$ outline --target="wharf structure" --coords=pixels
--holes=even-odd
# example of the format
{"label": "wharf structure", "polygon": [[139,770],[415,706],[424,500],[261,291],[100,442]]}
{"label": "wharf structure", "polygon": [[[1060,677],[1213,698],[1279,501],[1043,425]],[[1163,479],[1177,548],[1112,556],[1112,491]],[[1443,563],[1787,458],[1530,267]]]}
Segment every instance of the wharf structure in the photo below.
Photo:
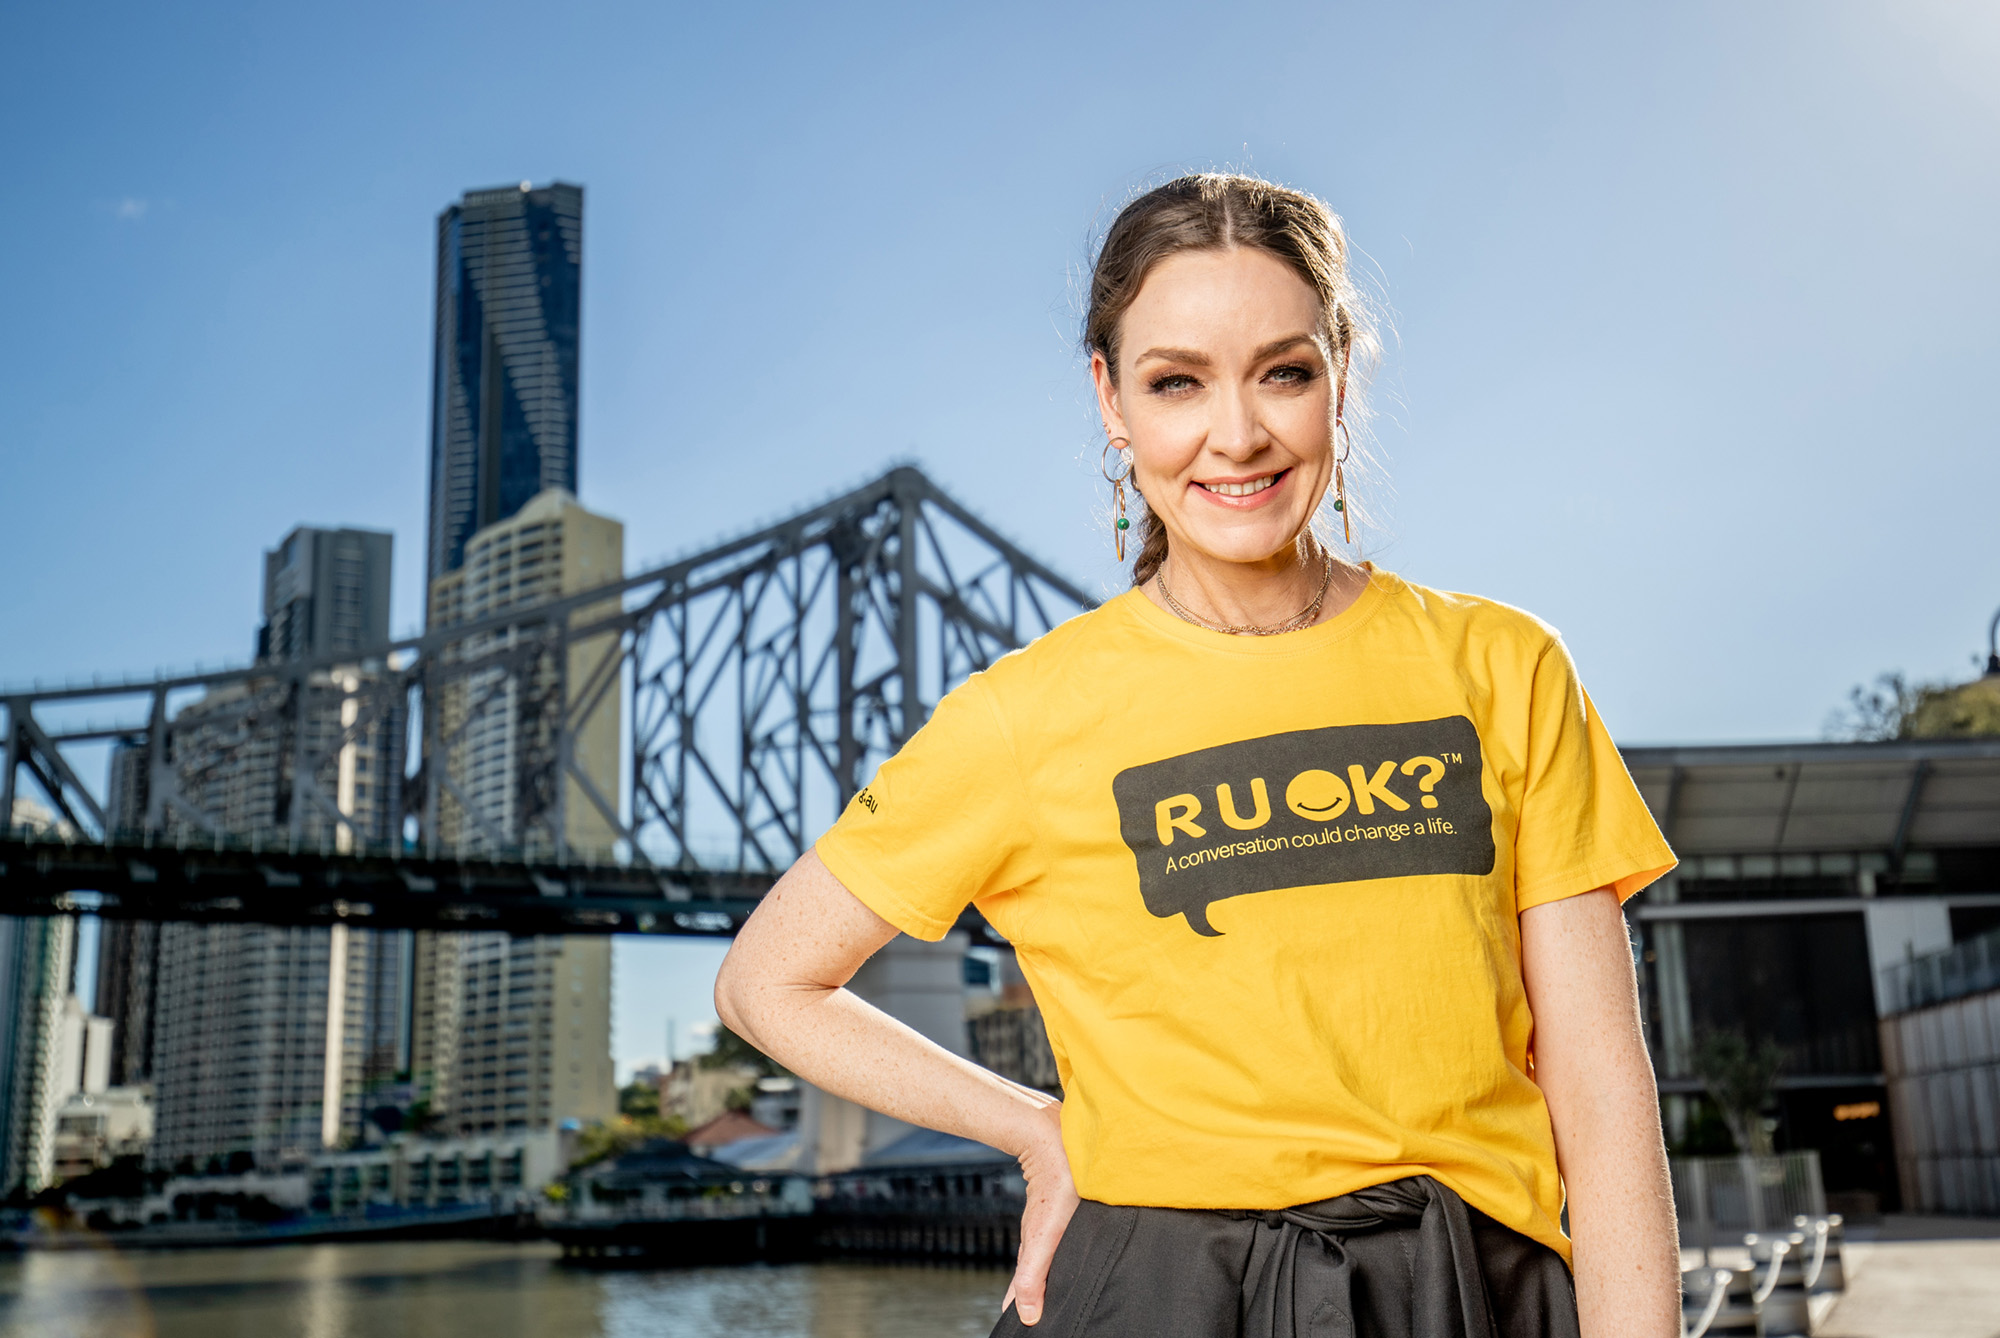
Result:
{"label": "wharf structure", "polygon": [[662,1139],[567,1177],[559,1200],[543,1212],[543,1228],[563,1247],[565,1260],[588,1265],[773,1261],[846,1256],[996,1263],[1012,1261],[1018,1248],[1020,1216],[1026,1204],[1025,1182],[1014,1159],[979,1143],[917,1129],[846,1170],[816,1177],[790,1171],[755,1171],[694,1153],[684,1144]]}

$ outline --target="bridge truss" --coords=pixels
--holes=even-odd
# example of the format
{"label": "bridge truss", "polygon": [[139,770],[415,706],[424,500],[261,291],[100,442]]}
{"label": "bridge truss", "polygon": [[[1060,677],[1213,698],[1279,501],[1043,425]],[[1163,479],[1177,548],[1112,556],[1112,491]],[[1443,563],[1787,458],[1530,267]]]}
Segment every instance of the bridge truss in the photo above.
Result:
{"label": "bridge truss", "polygon": [[[728,933],[950,687],[1095,601],[992,529],[908,466],[767,528],[610,585],[395,642],[365,656],[261,663],[224,672],[0,693],[0,813],[16,819],[0,838],[0,914],[89,911],[120,917],[583,932]],[[502,780],[469,794],[468,742],[497,720],[509,750]],[[47,817],[23,826],[18,798]]]}

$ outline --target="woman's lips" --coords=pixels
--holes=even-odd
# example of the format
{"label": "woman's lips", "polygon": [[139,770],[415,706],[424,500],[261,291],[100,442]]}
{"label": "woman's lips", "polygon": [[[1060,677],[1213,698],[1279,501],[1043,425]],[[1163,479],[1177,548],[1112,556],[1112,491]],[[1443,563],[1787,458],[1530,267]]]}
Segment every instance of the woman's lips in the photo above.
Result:
{"label": "woman's lips", "polygon": [[1218,503],[1237,508],[1259,505],[1268,500],[1268,496],[1287,480],[1293,470],[1289,468],[1246,480],[1205,482],[1197,480],[1190,485]]}

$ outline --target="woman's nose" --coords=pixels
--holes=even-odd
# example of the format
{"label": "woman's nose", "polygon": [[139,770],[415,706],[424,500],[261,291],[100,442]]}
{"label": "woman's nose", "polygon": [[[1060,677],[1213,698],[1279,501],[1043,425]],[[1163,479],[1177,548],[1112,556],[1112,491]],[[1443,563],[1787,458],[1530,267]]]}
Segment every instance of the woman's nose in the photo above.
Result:
{"label": "woman's nose", "polygon": [[1209,430],[1209,443],[1211,448],[1233,459],[1246,459],[1257,452],[1263,444],[1264,433],[1258,422],[1253,402],[1240,388],[1225,386],[1213,401],[1214,413]]}

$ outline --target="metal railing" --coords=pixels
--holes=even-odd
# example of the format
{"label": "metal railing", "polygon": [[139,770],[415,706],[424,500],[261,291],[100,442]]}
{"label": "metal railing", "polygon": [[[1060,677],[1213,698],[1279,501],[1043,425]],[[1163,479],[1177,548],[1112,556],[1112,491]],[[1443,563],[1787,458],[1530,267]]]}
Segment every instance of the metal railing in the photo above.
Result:
{"label": "metal railing", "polygon": [[1763,1232],[1789,1227],[1797,1216],[1816,1218],[1826,1215],[1825,1197],[1818,1151],[1804,1150],[1763,1157],[1741,1156],[1674,1158],[1670,1163],[1674,1196],[1684,1245],[1706,1249],[1721,1242],[1737,1243],[1745,1232]]}
{"label": "metal railing", "polygon": [[1884,968],[1890,1015],[1943,1003],[1987,990],[2000,989],[2000,930],[1996,930],[1945,949]]}

